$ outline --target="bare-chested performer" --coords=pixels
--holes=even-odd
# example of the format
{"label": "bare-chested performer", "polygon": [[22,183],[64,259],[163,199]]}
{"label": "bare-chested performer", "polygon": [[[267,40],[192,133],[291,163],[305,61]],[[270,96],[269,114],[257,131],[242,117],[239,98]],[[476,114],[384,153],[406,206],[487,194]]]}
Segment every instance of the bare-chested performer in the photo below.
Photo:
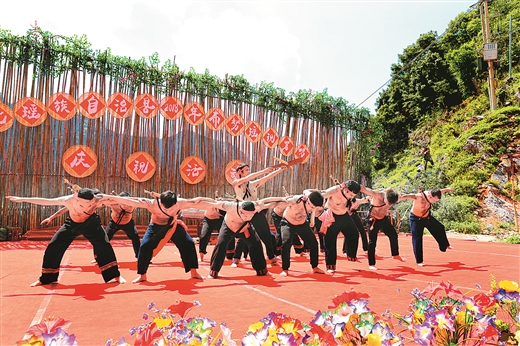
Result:
{"label": "bare-chested performer", "polygon": [[[122,229],[130,240],[131,240],[135,256],[137,259],[140,246],[140,239],[133,217],[133,207],[116,203],[109,205],[111,209],[111,215],[110,220],[105,230],[109,241],[112,240],[116,232]],[[65,213],[69,209],[65,208],[62,208],[54,214],[42,221],[40,225],[47,225],[55,218]],[[127,197],[131,195],[127,192],[121,192],[118,196]],[[94,260],[91,262],[95,263],[98,261]]]}
{"label": "bare-chested performer", "polygon": [[[287,207],[287,205],[281,204],[271,209],[271,218],[275,227],[276,233],[276,245],[275,252],[277,256],[281,256],[282,250],[282,241],[280,225],[285,210]],[[309,249],[300,241],[300,237],[296,234],[293,238],[292,244],[294,248],[296,254],[299,254],[301,256],[305,255]],[[283,185],[282,188],[286,197],[290,196]]]}
{"label": "bare-chested performer", "polygon": [[174,192],[169,190],[161,193],[150,193],[156,198],[146,198],[124,197],[108,195],[102,195],[104,201],[106,200],[138,208],[144,208],[151,212],[151,221],[142,239],[138,256],[138,267],[137,271],[138,277],[131,282],[136,283],[147,281],[147,271],[155,249],[163,239],[170,228],[176,227],[171,239],[175,244],[179,250],[186,273],[190,272],[192,278],[199,279],[204,279],[197,271],[198,267],[197,253],[193,239],[189,235],[183,227],[179,227],[176,221],[179,210],[193,207],[195,203],[201,200],[212,200],[204,197],[199,197],[191,199],[178,198]]}
{"label": "bare-chested performer", "polygon": [[444,225],[435,218],[431,213],[431,208],[432,204],[440,200],[443,194],[447,192],[453,192],[454,188],[447,188],[441,189],[435,188],[429,191],[425,191],[415,194],[408,194],[400,196],[402,200],[410,199],[414,201],[409,217],[410,225],[410,229],[412,236],[412,240],[413,250],[416,262],[419,266],[424,266],[423,257],[423,237],[424,229],[427,228],[438,244],[440,252],[445,252],[450,246],[446,233]]}
{"label": "bare-chested performer", "polygon": [[46,249],[43,258],[42,273],[38,281],[34,282],[31,286],[38,286],[52,283],[58,280],[60,264],[65,252],[75,238],[81,234],[94,246],[94,252],[98,256],[97,261],[102,275],[105,282],[113,281],[125,284],[126,280],[120,275],[114,251],[103,228],[96,210],[101,204],[101,199],[99,195],[95,195],[92,189],[82,188],[74,194],[55,198],[23,197],[7,196],[6,198],[13,202],[26,202],[41,205],[59,205],[64,206],[68,209],[69,214],[64,223],[53,236]]}
{"label": "bare-chested performer", "polygon": [[322,206],[324,199],[320,192],[314,191],[307,195],[298,195],[290,197],[287,202],[287,206],[283,213],[283,217],[280,223],[281,236],[282,242],[282,276],[287,276],[290,265],[290,253],[293,242],[293,236],[298,235],[303,239],[304,243],[310,250],[310,263],[314,273],[324,274],[324,272],[318,265],[319,250],[317,238],[312,231],[307,220],[308,214],[313,214],[316,207]]}
{"label": "bare-chested performer", "polygon": [[[258,188],[288,167],[284,165],[279,168],[268,167],[257,172],[252,173],[248,164],[240,164],[236,169],[237,178],[232,183],[235,193],[236,199],[240,201],[254,201],[258,200]],[[256,214],[251,220],[254,229],[264,244],[268,258],[272,265],[277,265],[277,260],[275,255],[276,241],[275,237],[270,230],[266,215],[267,210],[264,209]],[[237,248],[233,259],[235,266],[241,255],[241,245],[237,244]],[[242,241],[239,238],[239,243]]]}
{"label": "bare-chested performer", "polygon": [[388,216],[388,211],[392,206],[398,202],[400,197],[398,193],[389,188],[382,191],[376,191],[361,185],[361,192],[371,197],[371,203],[369,215],[370,224],[368,228],[369,238],[368,251],[369,269],[373,270],[377,270],[375,253],[376,249],[378,235],[379,229],[389,238],[391,250],[391,254],[393,258],[402,261],[406,260],[399,255],[398,235]]}
{"label": "bare-chested performer", "polygon": [[243,239],[248,247],[250,252],[251,263],[258,276],[262,276],[267,274],[266,262],[262,246],[259,238],[255,232],[250,226],[251,221],[255,215],[265,209],[276,206],[279,203],[285,203],[287,199],[280,197],[269,197],[255,201],[216,201],[208,202],[204,201],[197,203],[196,208],[203,208],[214,207],[226,212],[222,226],[219,232],[217,243],[214,248],[211,257],[209,278],[217,278],[225,260],[227,244],[235,238]]}
{"label": "bare-chested performer", "polygon": [[360,190],[360,184],[353,180],[349,180],[340,184],[332,186],[326,190],[317,190],[309,189],[304,191],[304,195],[316,190],[321,193],[323,197],[327,199],[325,206],[325,211],[321,214],[320,219],[322,222],[320,232],[324,234],[324,241],[327,270],[328,274],[332,274],[336,271],[337,253],[337,239],[339,232],[342,232],[347,242],[347,260],[352,261],[358,261],[357,256],[357,250],[359,242],[359,232],[349,212],[350,201]]}

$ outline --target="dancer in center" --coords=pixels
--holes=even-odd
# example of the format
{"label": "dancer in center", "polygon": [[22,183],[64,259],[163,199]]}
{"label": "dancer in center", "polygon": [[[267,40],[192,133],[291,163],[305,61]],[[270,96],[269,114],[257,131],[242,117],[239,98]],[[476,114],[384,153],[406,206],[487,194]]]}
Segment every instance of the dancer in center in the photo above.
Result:
{"label": "dancer in center", "polygon": [[177,218],[179,210],[186,209],[194,206],[198,202],[202,200],[213,200],[205,197],[198,197],[190,199],[178,198],[174,192],[168,190],[161,193],[151,192],[147,192],[154,198],[145,198],[125,197],[109,195],[102,195],[102,199],[138,208],[146,208],[151,214],[151,220],[141,242],[138,257],[138,266],[137,271],[138,277],[131,282],[136,283],[147,281],[147,271],[156,248],[161,246],[160,243],[169,237],[168,231],[175,227],[171,240],[173,241],[179,250],[184,267],[186,273],[190,272],[192,278],[197,279],[204,279],[198,272],[198,260],[195,245],[193,240],[183,227],[178,227]]}
{"label": "dancer in center", "polygon": [[[236,199],[240,201],[258,201],[258,188],[287,168],[285,164],[278,168],[268,167],[256,172],[252,173],[248,164],[240,164],[236,169],[236,178],[232,183],[235,193]],[[267,209],[263,209],[254,215],[250,222],[265,246],[267,255],[272,265],[277,265],[277,260],[275,255],[276,241],[275,237],[270,230],[266,215]],[[241,256],[241,251],[244,242],[239,239],[233,260],[235,265]]]}
{"label": "dancer in center", "polygon": [[279,204],[287,202],[288,197],[270,197],[254,201],[245,201],[241,202],[237,200],[232,202],[228,201],[200,201],[194,206],[201,209],[216,208],[226,211],[218,239],[211,256],[209,278],[217,278],[224,262],[228,243],[236,238],[243,239],[249,249],[251,261],[252,265],[258,276],[262,276],[267,275],[266,261],[264,255],[261,243],[257,235],[250,225],[254,216],[263,210],[274,207]]}
{"label": "dancer in center", "polygon": [[349,180],[340,184],[332,186],[326,190],[319,190],[309,189],[304,191],[304,195],[316,191],[320,192],[326,200],[325,207],[326,210],[321,214],[320,219],[322,222],[320,233],[324,234],[324,243],[327,269],[327,273],[332,274],[335,272],[337,259],[337,239],[339,232],[342,232],[347,243],[347,260],[357,262],[357,250],[359,242],[359,232],[349,212],[351,201],[360,190],[360,184],[353,180]]}
{"label": "dancer in center", "polygon": [[315,191],[307,195],[297,195],[288,198],[287,207],[283,213],[283,217],[280,223],[281,236],[282,242],[282,276],[287,276],[290,265],[290,254],[293,243],[293,236],[298,235],[303,239],[304,243],[310,250],[310,263],[314,273],[324,274],[324,272],[318,265],[318,259],[319,253],[318,246],[318,242],[307,221],[307,217],[310,212],[312,220],[315,208],[323,205],[324,198],[319,192]]}

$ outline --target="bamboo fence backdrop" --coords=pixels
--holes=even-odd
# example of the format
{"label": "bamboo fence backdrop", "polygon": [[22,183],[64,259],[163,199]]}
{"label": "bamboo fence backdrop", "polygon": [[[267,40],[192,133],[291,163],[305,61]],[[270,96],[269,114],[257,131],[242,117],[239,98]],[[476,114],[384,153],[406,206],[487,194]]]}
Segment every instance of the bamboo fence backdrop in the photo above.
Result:
{"label": "bamboo fence backdrop", "polygon": [[[69,194],[63,178],[84,187],[97,187],[104,193],[128,191],[132,196],[145,196],[144,189],[159,192],[170,189],[187,198],[202,196],[213,197],[216,190],[220,196],[235,194],[224,173],[229,161],[238,160],[249,163],[253,172],[277,163],[276,157],[287,161],[294,157],[283,157],[278,147],[269,150],[261,140],[255,143],[249,142],[245,135],[233,136],[224,128],[218,131],[208,128],[204,122],[198,126],[191,125],[182,116],[175,120],[167,120],[159,113],[152,119],[139,117],[134,110],[130,117],[122,119],[115,118],[107,111],[99,119],[89,119],[79,112],[71,119],[63,121],[49,117],[39,126],[27,127],[15,121],[12,127],[0,133],[1,160],[0,165],[0,190],[1,225],[19,227],[24,231],[40,227],[39,222],[61,208],[57,206],[39,206],[26,203],[12,203],[5,200],[6,195],[52,197]],[[349,179],[347,163],[347,141],[342,129],[325,127],[316,121],[300,118],[282,118],[274,112],[253,105],[211,97],[203,97],[174,91],[169,95],[164,95],[155,86],[141,85],[137,91],[126,88],[111,77],[72,69],[57,76],[37,74],[35,64],[16,64],[0,59],[0,101],[14,110],[15,103],[25,97],[34,97],[46,104],[50,96],[57,92],[66,92],[77,100],[83,93],[91,91],[99,92],[107,100],[113,93],[122,92],[134,99],[141,93],[153,94],[159,102],[164,96],[176,96],[185,104],[198,101],[206,111],[212,108],[221,108],[226,116],[236,113],[242,116],[245,123],[256,121],[265,129],[273,127],[280,137],[289,136],[295,145],[306,144],[311,152],[310,159],[305,163],[286,170],[260,188],[260,197],[283,195],[282,186],[295,195],[307,188],[326,188],[332,185],[330,175],[341,180]],[[62,166],[62,154],[72,145],[86,145],[97,154],[98,166],[92,174],[84,178],[76,178],[69,175]],[[126,174],[125,165],[128,156],[137,151],[146,152],[154,158],[157,168],[153,177],[145,182],[134,181]],[[199,156],[206,163],[206,176],[199,184],[190,184],[182,181],[179,164],[188,156]],[[134,212],[136,224],[147,225],[150,216],[148,211],[141,209]],[[100,217],[107,223],[109,215],[109,208],[99,208]],[[64,221],[62,216],[52,224],[57,225]]]}

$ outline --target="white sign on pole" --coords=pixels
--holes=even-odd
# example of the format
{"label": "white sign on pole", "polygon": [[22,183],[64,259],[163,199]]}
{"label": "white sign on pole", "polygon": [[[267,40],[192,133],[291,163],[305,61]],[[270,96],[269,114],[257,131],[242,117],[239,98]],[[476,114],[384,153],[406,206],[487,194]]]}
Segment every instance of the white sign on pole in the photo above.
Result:
{"label": "white sign on pole", "polygon": [[498,47],[497,43],[488,43],[484,44],[484,52],[483,57],[485,61],[493,60],[497,60],[498,54]]}

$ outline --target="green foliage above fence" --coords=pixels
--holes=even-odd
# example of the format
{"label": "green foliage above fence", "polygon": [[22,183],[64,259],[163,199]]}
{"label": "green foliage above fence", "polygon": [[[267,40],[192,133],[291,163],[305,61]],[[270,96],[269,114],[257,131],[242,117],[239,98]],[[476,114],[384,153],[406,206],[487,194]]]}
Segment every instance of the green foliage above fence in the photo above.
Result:
{"label": "green foliage above fence", "polygon": [[258,85],[252,85],[241,75],[227,75],[222,78],[211,75],[207,69],[204,74],[196,73],[193,68],[183,72],[173,61],[168,60],[161,66],[157,52],[146,59],[132,60],[131,58],[113,55],[110,48],[103,51],[93,49],[85,35],[68,37],[53,34],[36,26],[28,30],[25,36],[15,36],[8,30],[0,29],[0,59],[18,64],[33,64],[37,67],[33,79],[42,75],[55,77],[67,71],[79,70],[93,74],[106,75],[119,81],[121,88],[136,90],[143,84],[157,88],[167,96],[175,92],[188,93],[202,97],[212,97],[259,106],[285,117],[312,119],[327,127],[340,127],[348,131],[364,131],[368,125],[369,110],[365,108],[359,109],[341,97],[335,98],[327,94],[327,88],[321,92],[309,90],[301,90],[297,92],[289,92],[276,87],[272,83],[262,82]]}

